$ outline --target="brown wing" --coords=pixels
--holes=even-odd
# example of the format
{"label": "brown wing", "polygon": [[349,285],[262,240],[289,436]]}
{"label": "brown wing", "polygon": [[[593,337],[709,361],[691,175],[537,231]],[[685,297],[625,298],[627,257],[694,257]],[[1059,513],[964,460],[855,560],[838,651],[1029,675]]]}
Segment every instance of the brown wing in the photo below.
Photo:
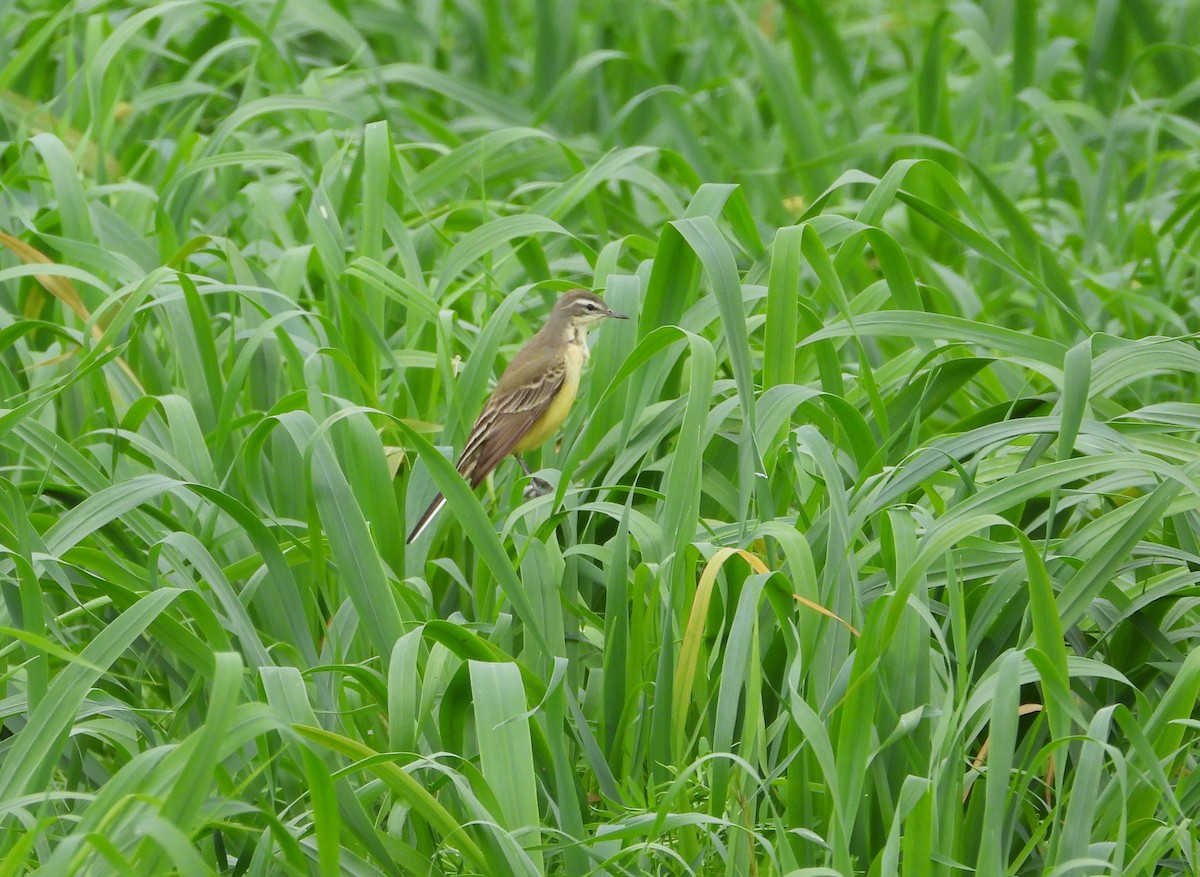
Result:
{"label": "brown wing", "polygon": [[[473,488],[477,487],[543,416],[563,386],[565,375],[565,364],[557,364],[543,372],[535,379],[506,391],[505,386],[512,383],[507,372],[486,404],[470,433],[456,468]],[[445,503],[444,497],[439,492],[407,538],[409,544],[415,540]]]}
{"label": "brown wing", "polygon": [[510,453],[535,424],[543,417],[563,386],[566,367],[558,365],[540,375],[536,380],[507,392],[497,391],[488,401],[470,433],[457,466],[459,472],[475,487]]}

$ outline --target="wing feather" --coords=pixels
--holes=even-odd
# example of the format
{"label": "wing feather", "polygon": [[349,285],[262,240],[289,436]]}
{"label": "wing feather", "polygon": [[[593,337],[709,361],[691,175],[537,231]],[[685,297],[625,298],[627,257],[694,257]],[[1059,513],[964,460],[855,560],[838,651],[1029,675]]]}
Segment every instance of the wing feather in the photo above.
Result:
{"label": "wing feather", "polygon": [[492,395],[473,428],[458,462],[458,471],[475,487],[509,454],[536,423],[543,417],[563,386],[566,370],[560,367],[549,371],[535,383],[518,388],[509,393]]}
{"label": "wing feather", "polygon": [[[543,373],[533,382],[515,387],[506,392],[501,384],[487,402],[472,428],[456,466],[458,471],[475,489],[501,461],[512,452],[519,442],[544,415],[562,388],[565,380],[565,365],[556,365]],[[439,492],[406,541],[411,543],[428,524],[445,501]]]}

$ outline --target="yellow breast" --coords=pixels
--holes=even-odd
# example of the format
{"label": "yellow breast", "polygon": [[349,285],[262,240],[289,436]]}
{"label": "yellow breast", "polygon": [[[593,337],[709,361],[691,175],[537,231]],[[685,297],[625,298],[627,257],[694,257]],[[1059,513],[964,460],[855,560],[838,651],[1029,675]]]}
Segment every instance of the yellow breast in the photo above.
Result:
{"label": "yellow breast", "polygon": [[558,430],[566,418],[576,398],[583,366],[588,356],[588,350],[585,342],[581,344],[571,343],[567,345],[566,360],[566,370],[562,387],[543,415],[517,444],[514,453],[522,453],[538,448]]}

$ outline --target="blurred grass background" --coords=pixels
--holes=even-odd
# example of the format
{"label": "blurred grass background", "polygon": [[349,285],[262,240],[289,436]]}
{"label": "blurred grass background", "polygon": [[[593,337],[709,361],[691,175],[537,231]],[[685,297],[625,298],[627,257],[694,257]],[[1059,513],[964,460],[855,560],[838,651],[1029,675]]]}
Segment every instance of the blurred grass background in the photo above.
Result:
{"label": "blurred grass background", "polygon": [[[491,3],[486,0],[302,0],[144,3],[8,0],[0,11],[0,875],[370,875],[1191,875],[1200,871],[1200,546],[1199,355],[1200,7],[1194,0],[819,4],[816,0]],[[577,284],[598,290],[632,321],[604,326],[564,436],[537,461],[557,492],[526,504],[512,463],[475,497],[449,465],[504,362],[538,327],[555,295]],[[439,487],[451,502],[438,527],[406,549],[406,527]]]}

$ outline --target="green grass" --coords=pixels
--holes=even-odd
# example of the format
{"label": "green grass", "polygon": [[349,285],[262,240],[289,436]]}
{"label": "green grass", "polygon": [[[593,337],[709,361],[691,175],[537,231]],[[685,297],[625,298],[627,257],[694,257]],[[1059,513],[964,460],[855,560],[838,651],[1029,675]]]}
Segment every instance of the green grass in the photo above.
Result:
{"label": "green grass", "polygon": [[[783,2],[401,3],[388,0],[139,4],[13,0],[0,14],[0,875],[844,875],[1194,875],[1200,868],[1200,309],[1200,6],[1194,0],[932,4]],[[540,323],[556,294],[577,284],[597,289],[631,321],[604,325],[561,443],[533,456],[556,493],[525,503],[518,469],[504,463],[487,490],[472,494],[450,465],[501,366]],[[405,547],[407,527],[439,488],[450,505],[430,534]]]}

